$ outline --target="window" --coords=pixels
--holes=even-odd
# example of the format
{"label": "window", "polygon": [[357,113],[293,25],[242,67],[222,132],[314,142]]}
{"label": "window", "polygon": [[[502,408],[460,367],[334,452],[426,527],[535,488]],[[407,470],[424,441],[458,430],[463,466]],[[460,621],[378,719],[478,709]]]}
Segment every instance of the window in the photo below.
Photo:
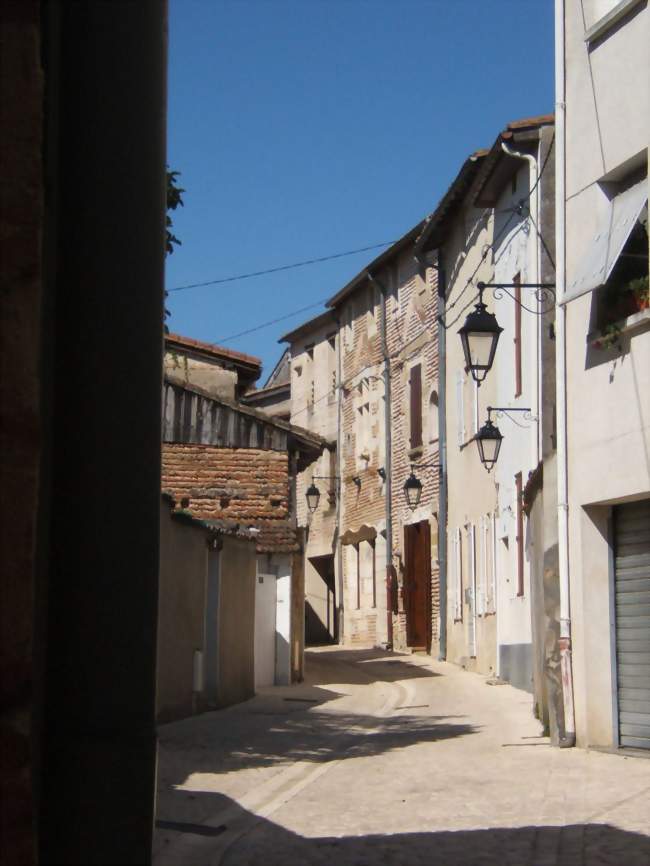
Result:
{"label": "window", "polygon": [[477,583],[477,559],[476,536],[476,528],[474,524],[470,524],[467,531],[468,541],[468,560],[469,570],[468,579],[470,591],[473,596],[473,606],[476,614],[482,613],[479,606],[480,600],[480,592]]}
{"label": "window", "polygon": [[415,364],[410,371],[410,445],[411,449],[422,446],[422,389],[421,368],[421,364]]}
{"label": "window", "polygon": [[485,531],[486,523],[486,517],[484,516],[480,519],[477,557],[478,584],[477,589],[477,614],[482,617],[487,611],[487,568],[488,564],[487,559],[488,549],[486,543],[486,535]]}
{"label": "window", "polygon": [[[647,302],[648,254],[648,219],[647,200],[648,196],[647,175],[642,177],[635,175],[624,183],[601,182],[600,218],[596,225],[596,231],[584,248],[576,267],[567,284],[567,291],[560,303],[564,305],[583,295],[596,290],[604,303],[603,314],[608,313],[614,322],[617,314],[615,307],[619,295],[636,295],[635,286],[629,286],[630,280],[646,280],[646,294],[641,293],[641,302]],[[601,325],[608,316],[599,316]]]}
{"label": "window", "polygon": [[314,345],[316,344],[310,344],[305,346],[305,351],[307,354],[310,360],[313,361],[314,359]]}
{"label": "window", "polygon": [[516,550],[517,560],[516,564],[517,570],[517,596],[520,597],[524,595],[524,535],[523,512],[523,494],[522,473],[518,472],[515,476],[516,516]]}
{"label": "window", "polygon": [[438,391],[434,388],[430,394],[429,405],[429,440],[431,443],[439,441],[439,404]]}
{"label": "window", "polygon": [[605,286],[598,291],[597,317],[596,326],[599,331],[607,334],[613,324],[648,307],[649,292],[648,275],[648,208],[647,202],[634,225]]}
{"label": "window", "polygon": [[521,316],[521,276],[519,271],[513,278],[514,290],[514,377],[515,381],[514,396],[519,397],[522,393],[522,358],[521,343],[522,339]]}

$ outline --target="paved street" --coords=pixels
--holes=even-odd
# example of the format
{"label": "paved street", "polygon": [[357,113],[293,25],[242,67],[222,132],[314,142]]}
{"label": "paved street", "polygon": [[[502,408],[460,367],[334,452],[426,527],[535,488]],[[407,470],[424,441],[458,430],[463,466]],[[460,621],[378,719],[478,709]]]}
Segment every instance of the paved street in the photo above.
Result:
{"label": "paved street", "polygon": [[243,705],[163,726],[160,731],[158,815],[154,866],[240,866],[294,864],[425,866],[557,866],[648,866],[650,862],[650,759],[550,747],[531,714],[531,697],[508,686],[489,686],[484,678],[422,656],[406,656],[378,651],[329,648],[307,652],[307,681],[299,686],[269,689]]}

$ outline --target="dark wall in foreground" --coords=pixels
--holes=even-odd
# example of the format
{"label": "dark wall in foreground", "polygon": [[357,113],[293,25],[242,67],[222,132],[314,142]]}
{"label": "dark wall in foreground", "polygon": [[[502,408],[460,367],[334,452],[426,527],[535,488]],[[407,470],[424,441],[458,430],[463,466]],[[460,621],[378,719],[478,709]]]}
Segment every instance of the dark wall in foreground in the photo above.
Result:
{"label": "dark wall in foreground", "polygon": [[164,0],[145,0],[135,3],[8,0],[0,5],[2,172],[0,211],[2,312],[0,316],[2,543],[2,779],[3,863],[142,863],[150,862],[155,770],[155,666],[158,563],[163,272],[164,268],[166,76],[166,5]]}

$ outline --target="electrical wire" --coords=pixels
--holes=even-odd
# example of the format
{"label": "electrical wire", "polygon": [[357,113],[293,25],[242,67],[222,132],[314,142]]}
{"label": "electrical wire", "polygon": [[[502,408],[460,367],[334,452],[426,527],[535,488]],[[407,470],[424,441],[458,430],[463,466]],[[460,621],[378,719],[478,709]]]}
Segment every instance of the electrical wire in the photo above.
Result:
{"label": "electrical wire", "polygon": [[336,259],[393,245],[397,241],[390,241],[375,244],[365,247],[293,263],[257,271],[224,277],[197,283],[182,285],[167,289],[168,293],[227,283],[280,272],[325,262]]}
{"label": "electrical wire", "polygon": [[309,305],[295,310],[280,317],[268,321],[241,332],[215,341],[218,346],[242,336],[250,334],[293,317],[298,314],[315,308],[323,305],[329,298],[324,298]]}

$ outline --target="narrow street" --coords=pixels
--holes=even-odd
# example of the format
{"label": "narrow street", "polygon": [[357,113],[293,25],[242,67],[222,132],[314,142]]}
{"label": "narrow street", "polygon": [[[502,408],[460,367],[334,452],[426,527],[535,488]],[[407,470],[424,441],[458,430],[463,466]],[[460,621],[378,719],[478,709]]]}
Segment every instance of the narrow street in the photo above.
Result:
{"label": "narrow street", "polygon": [[154,863],[158,866],[243,866],[247,864],[365,864],[532,866],[597,866],[647,866],[650,862],[650,760],[578,749],[552,749],[531,713],[531,697],[508,686],[489,686],[484,678],[425,657],[331,647],[307,652],[307,679],[301,686],[269,688],[246,703],[160,727],[157,822]]}

